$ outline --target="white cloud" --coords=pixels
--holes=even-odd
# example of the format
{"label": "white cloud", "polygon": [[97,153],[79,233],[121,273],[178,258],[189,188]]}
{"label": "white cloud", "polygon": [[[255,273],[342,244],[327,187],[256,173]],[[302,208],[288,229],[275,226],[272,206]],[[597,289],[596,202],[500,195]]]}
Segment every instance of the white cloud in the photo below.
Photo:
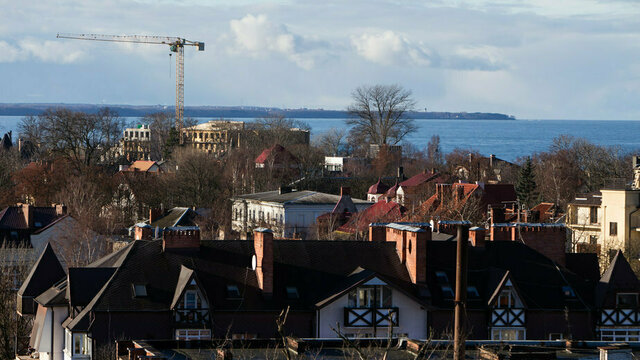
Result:
{"label": "white cloud", "polygon": [[321,45],[306,39],[289,31],[287,27],[281,24],[277,24],[272,22],[263,14],[256,16],[249,14],[242,18],[230,21],[231,35],[233,41],[232,52],[239,53],[247,53],[252,56],[257,57],[270,53],[274,53],[281,54],[302,68],[308,70],[314,67],[314,57],[311,52]]}
{"label": "white cloud", "polygon": [[35,59],[42,62],[66,64],[78,62],[84,58],[86,54],[81,50],[72,47],[64,46],[57,42],[51,41],[42,41],[29,38],[18,41],[15,45],[10,44],[4,41],[0,41],[0,62],[10,62],[27,61],[31,59]]}
{"label": "white cloud", "polygon": [[369,61],[383,65],[391,65],[407,63],[424,66],[432,65],[433,62],[431,52],[425,47],[418,44],[413,44],[404,36],[389,30],[384,32],[374,33],[365,33],[359,36],[352,37],[351,42],[358,54]]}

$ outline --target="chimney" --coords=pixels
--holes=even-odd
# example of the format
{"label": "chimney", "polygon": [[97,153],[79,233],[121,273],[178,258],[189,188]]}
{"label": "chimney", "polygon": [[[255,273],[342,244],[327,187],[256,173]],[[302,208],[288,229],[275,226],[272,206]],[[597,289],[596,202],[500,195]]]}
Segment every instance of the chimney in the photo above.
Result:
{"label": "chimney", "polygon": [[431,239],[431,230],[409,225],[392,223],[387,225],[386,234],[386,241],[394,241],[396,244],[396,250],[401,262],[404,263],[410,276],[411,280],[414,284],[422,283],[426,283],[426,261],[427,244]]}
{"label": "chimney", "polygon": [[273,293],[273,263],[274,259],[273,250],[273,233],[270,229],[262,228],[258,228],[254,230],[254,248],[256,259],[256,270],[255,268],[259,286],[265,296],[270,297]]}
{"label": "chimney", "polygon": [[495,160],[495,156],[494,154],[490,154],[489,159],[489,165],[491,169],[492,167],[493,169]]}
{"label": "chimney", "polygon": [[397,177],[398,179],[402,179],[404,177],[403,168],[402,166],[401,166],[397,168]]}
{"label": "chimney", "polygon": [[290,193],[292,192],[292,188],[290,187],[285,186],[281,186],[279,189],[279,194],[283,194]]}
{"label": "chimney", "polygon": [[474,247],[484,247],[485,245],[485,241],[486,229],[479,227],[476,226],[469,229],[469,240]]}
{"label": "chimney", "polygon": [[491,207],[490,212],[491,220],[491,224],[495,224],[504,223],[505,221],[505,210],[504,208],[496,207]]}
{"label": "chimney", "polygon": [[351,194],[350,187],[340,187],[340,195],[341,197],[346,196],[350,196]]}
{"label": "chimney", "polygon": [[386,241],[386,229],[385,225],[378,223],[371,223],[369,226],[369,241],[374,242],[382,242]]}
{"label": "chimney", "polygon": [[67,208],[65,205],[61,204],[55,204],[56,214],[57,216],[61,216],[66,214],[67,212]]}
{"label": "chimney", "polygon": [[31,205],[27,204],[21,204],[21,207],[25,222],[28,228],[31,228],[33,225],[33,208]]}
{"label": "chimney", "polygon": [[149,213],[149,224],[150,224],[161,218],[163,214],[163,210],[160,208],[150,208]]}
{"label": "chimney", "polygon": [[162,233],[163,251],[168,249],[175,250],[198,250],[200,246],[200,229],[196,226],[192,227],[170,227],[164,228]]}

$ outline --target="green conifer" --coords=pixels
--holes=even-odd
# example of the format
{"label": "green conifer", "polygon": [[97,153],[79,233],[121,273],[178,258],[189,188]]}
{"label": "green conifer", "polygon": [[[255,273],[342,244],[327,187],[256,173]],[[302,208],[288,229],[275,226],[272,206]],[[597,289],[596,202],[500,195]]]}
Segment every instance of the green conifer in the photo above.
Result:
{"label": "green conifer", "polygon": [[532,162],[530,156],[526,161],[520,172],[518,180],[516,186],[515,185],[517,196],[520,202],[528,208],[530,208],[535,205],[534,202],[538,200],[537,191],[536,192],[537,186],[535,180],[534,166]]}

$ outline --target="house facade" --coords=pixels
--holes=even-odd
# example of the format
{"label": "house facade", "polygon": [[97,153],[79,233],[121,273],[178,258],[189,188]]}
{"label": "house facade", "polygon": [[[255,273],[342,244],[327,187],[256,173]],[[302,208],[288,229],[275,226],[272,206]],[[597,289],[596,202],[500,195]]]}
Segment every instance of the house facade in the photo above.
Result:
{"label": "house facade", "polygon": [[600,248],[603,241],[601,229],[603,221],[602,200],[602,193],[598,191],[593,193],[583,194],[578,195],[573,201],[568,204],[566,222],[571,238],[571,247],[572,251],[581,252],[600,252]]}
{"label": "house facade", "polygon": [[340,195],[336,195],[310,191],[297,191],[282,187],[280,190],[235,196],[232,200],[232,229],[245,234],[257,226],[265,226],[273,229],[277,236],[286,238],[311,236],[318,217],[326,213],[333,213],[337,205],[344,206],[346,201],[349,212],[353,213],[362,211],[372,204],[368,201],[351,198],[349,194],[343,191]]}

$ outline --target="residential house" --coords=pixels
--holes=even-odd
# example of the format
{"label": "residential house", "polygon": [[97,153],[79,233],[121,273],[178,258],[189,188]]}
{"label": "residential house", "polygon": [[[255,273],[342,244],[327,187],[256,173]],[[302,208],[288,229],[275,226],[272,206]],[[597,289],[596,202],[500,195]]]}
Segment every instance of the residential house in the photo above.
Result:
{"label": "residential house", "polygon": [[487,158],[486,156],[475,157],[470,153],[466,164],[460,164],[455,168],[454,173],[459,179],[467,181],[478,181],[482,180],[499,182],[503,181],[511,175],[515,174],[519,169],[518,165],[496,157],[494,154],[490,154]]}
{"label": "residential house", "polygon": [[[70,269],[66,277],[37,297],[38,308],[33,333],[36,339],[34,347],[42,359],[51,348],[39,333],[51,336],[66,357],[94,358],[99,348],[119,338],[148,339],[207,340],[229,336],[235,339],[277,337],[276,317],[288,307],[287,332],[301,338],[337,338],[331,328],[338,325],[347,337],[385,337],[390,327],[393,335],[419,339],[448,338],[453,324],[456,242],[433,240],[427,225],[373,224],[368,241],[276,240],[269,229],[254,229],[253,241],[231,240],[201,241],[197,231],[164,231],[161,240],[137,240],[121,250],[83,268]],[[469,235],[478,240],[468,250],[468,273],[466,311],[468,339],[517,340],[542,340],[567,338],[582,340],[596,339],[595,302],[598,267],[596,255],[555,253],[557,238],[553,226],[527,230],[526,242],[497,239],[486,242],[476,228]],[[616,270],[611,270],[606,294],[637,293],[640,289],[636,281],[629,282]],[[631,297],[618,296],[623,309],[638,312]],[[541,251],[548,244],[550,258],[528,246],[537,236]],[[65,334],[63,339],[54,334]]]}
{"label": "residential house", "polygon": [[255,160],[255,167],[262,169],[266,168],[271,169],[295,169],[300,167],[298,159],[285,148],[278,144],[272,146],[263,150],[259,156]]}
{"label": "residential house", "polygon": [[566,223],[571,235],[571,247],[572,251],[581,252],[601,252],[598,248],[602,242],[601,236],[602,218],[603,214],[601,206],[602,204],[602,194],[599,190],[598,192],[577,195],[574,200],[569,203],[567,207],[567,212]]}
{"label": "residential house", "polygon": [[338,204],[350,204],[347,210],[351,213],[361,212],[372,204],[368,201],[351,198],[347,188],[341,188],[341,195],[336,195],[306,190],[298,191],[283,187],[278,190],[236,196],[232,198],[232,229],[239,232],[243,235],[250,231],[257,226],[267,226],[275,230],[276,236],[288,238],[312,236],[312,229],[316,223],[316,219],[320,216],[334,211]]}
{"label": "residential house", "polygon": [[390,188],[389,186],[382,182],[383,181],[379,178],[377,183],[370,186],[367,192],[367,200],[371,202],[378,202]]}
{"label": "residential house", "polygon": [[121,171],[132,172],[141,172],[154,173],[158,173],[162,171],[161,164],[162,162],[153,161],[147,160],[136,160],[131,165],[127,166],[121,166]]}
{"label": "residential house", "polygon": [[165,229],[199,229],[197,221],[198,213],[193,209],[186,207],[175,207],[167,211],[156,208],[150,209],[149,214],[149,219],[145,221],[135,224],[133,228],[135,240],[148,240],[161,237],[162,233]]}
{"label": "residential house", "polygon": [[406,211],[405,207],[398,203],[393,201],[378,201],[363,211],[353,216],[343,225],[337,228],[337,232],[352,235],[356,234],[358,235],[366,233],[369,229],[370,224],[375,223],[380,223],[395,222],[400,220]]}
{"label": "residential house", "polygon": [[395,201],[405,206],[418,205],[425,199],[433,193],[434,189],[434,184],[440,182],[439,174],[433,168],[430,172],[426,170],[411,177],[410,178],[399,183],[395,192]]}
{"label": "residential house", "polygon": [[357,166],[364,166],[366,163],[366,159],[353,157],[331,156],[325,156],[324,161],[324,168],[327,172],[336,174],[337,173],[341,173],[349,171],[353,171],[353,168]]}
{"label": "residential house", "polygon": [[66,215],[66,207],[62,205],[56,205],[49,207],[39,207],[27,204],[19,204],[15,206],[9,206],[0,211],[0,242],[6,246],[13,247],[19,246],[32,247],[32,235],[38,231],[44,229]]}

